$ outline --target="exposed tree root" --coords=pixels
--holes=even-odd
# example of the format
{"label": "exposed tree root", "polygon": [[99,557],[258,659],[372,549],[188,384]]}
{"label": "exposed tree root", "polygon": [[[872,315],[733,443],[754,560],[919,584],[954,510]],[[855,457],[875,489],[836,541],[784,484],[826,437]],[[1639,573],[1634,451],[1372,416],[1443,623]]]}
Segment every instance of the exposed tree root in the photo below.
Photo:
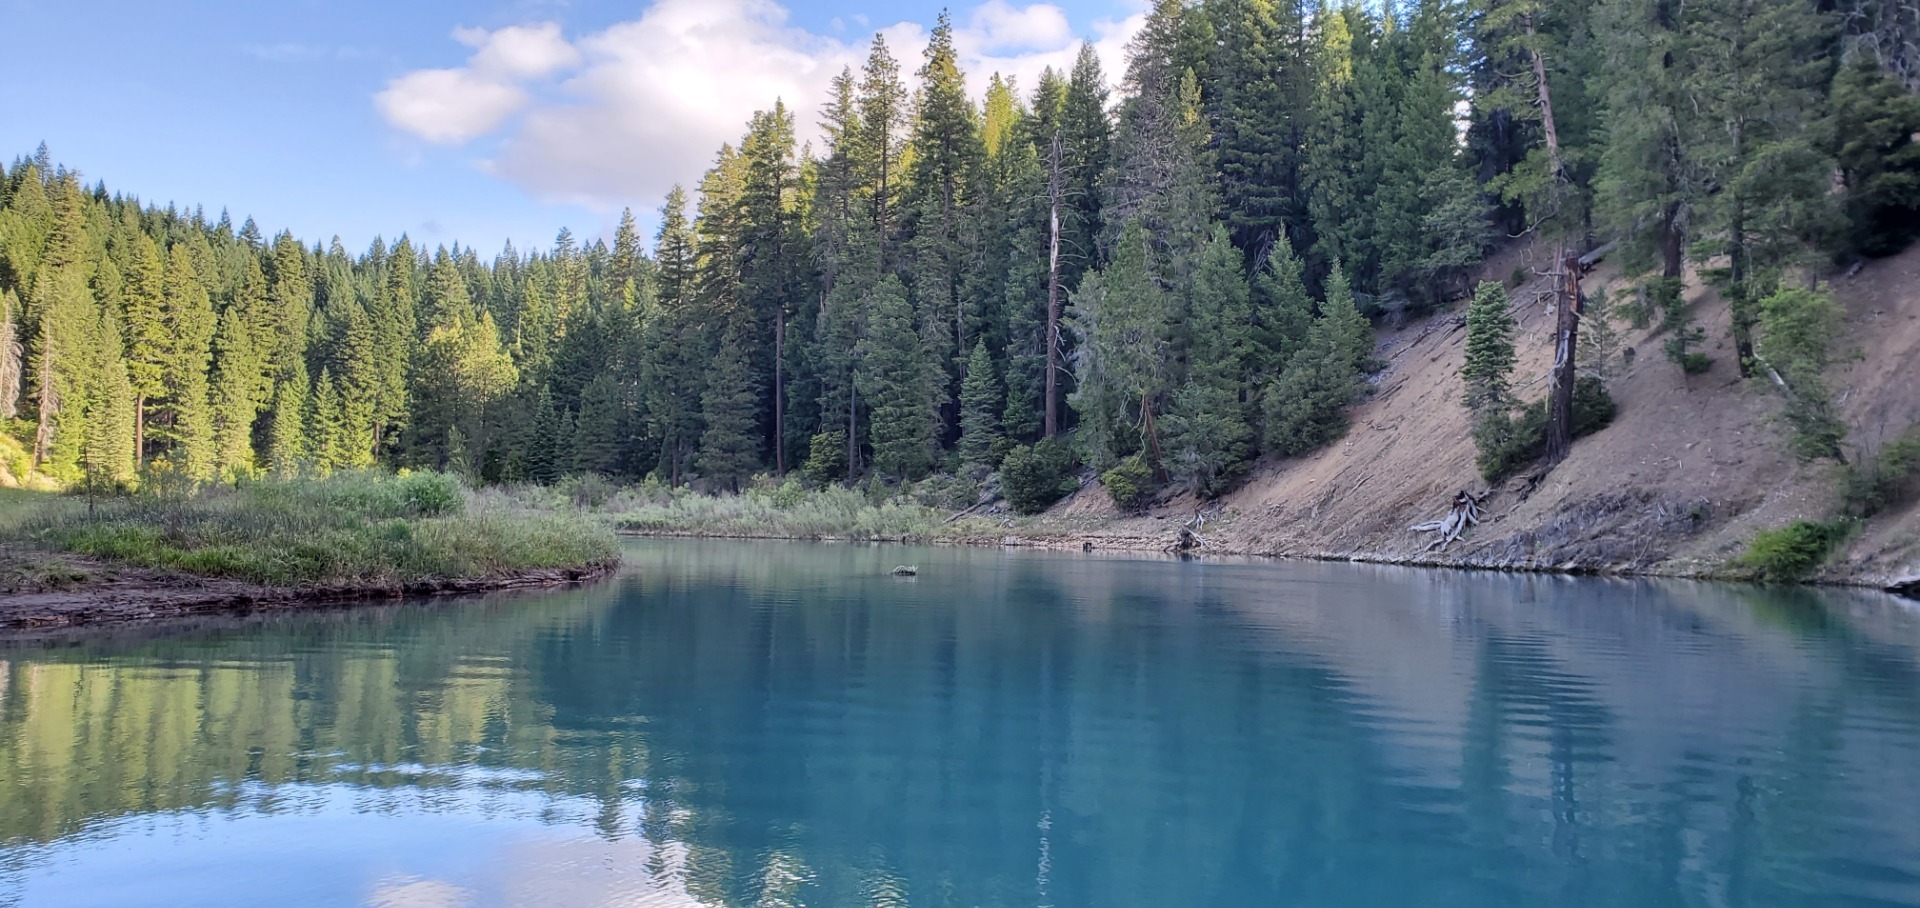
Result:
{"label": "exposed tree root", "polygon": [[1490,492],[1477,496],[1463,489],[1456,497],[1447,515],[1443,518],[1414,525],[1409,529],[1415,532],[1432,532],[1439,535],[1424,551],[1431,552],[1442,550],[1479,522],[1481,511],[1480,505]]}

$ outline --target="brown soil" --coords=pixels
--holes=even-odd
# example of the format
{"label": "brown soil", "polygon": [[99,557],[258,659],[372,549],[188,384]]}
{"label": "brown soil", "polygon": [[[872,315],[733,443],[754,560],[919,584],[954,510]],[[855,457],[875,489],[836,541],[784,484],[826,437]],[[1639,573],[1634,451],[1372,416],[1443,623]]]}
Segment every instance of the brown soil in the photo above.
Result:
{"label": "brown soil", "polygon": [[599,579],[613,571],[613,563],[580,568],[531,570],[497,578],[363,586],[275,587],[109,563],[85,557],[34,549],[0,546],[0,639],[55,630],[184,617],[323,607],[361,601],[478,593],[509,589],[571,585]]}
{"label": "brown soil", "polygon": [[[1378,354],[1387,364],[1343,440],[1306,458],[1263,462],[1245,485],[1218,502],[1219,514],[1204,530],[1207,551],[1512,569],[1710,575],[1739,551],[1755,531],[1833,514],[1837,485],[1834,464],[1798,464],[1784,449],[1784,429],[1773,421],[1782,401],[1764,382],[1742,381],[1728,340],[1726,301],[1694,282],[1688,292],[1693,315],[1707,332],[1711,371],[1689,378],[1664,356],[1658,330],[1620,325],[1621,340],[1635,355],[1615,363],[1609,387],[1621,410],[1611,427],[1575,443],[1570,459],[1543,476],[1515,478],[1492,489],[1481,526],[1442,552],[1426,552],[1431,536],[1409,531],[1410,525],[1441,517],[1459,490],[1488,491],[1476,470],[1458,371],[1465,353],[1464,306],[1381,333]],[[1847,345],[1860,355],[1830,377],[1851,428],[1850,442],[1867,454],[1920,420],[1920,245],[1831,284],[1849,316]],[[1066,547],[1169,549],[1196,505],[1189,499],[1168,501],[1146,516],[1122,517],[1095,485],[1033,522],[1007,521],[999,542]],[[1819,579],[1891,588],[1920,580],[1920,504],[1872,520]],[[1520,354],[1518,392],[1531,400],[1545,395],[1553,321],[1539,281],[1512,292]],[[1603,263],[1585,286],[1624,295],[1614,268]],[[1488,266],[1489,276],[1508,276],[1529,251],[1514,248]]]}

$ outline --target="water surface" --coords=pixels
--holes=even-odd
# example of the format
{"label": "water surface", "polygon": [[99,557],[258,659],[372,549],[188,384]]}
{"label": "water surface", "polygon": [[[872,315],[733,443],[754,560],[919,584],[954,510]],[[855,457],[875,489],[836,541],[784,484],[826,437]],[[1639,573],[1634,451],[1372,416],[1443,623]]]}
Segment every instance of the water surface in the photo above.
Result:
{"label": "water surface", "polygon": [[[1414,906],[1920,906],[1920,614],[1887,597],[1802,590],[1461,573],[1331,564],[1219,564],[981,550],[678,541],[634,543],[618,579],[586,590],[256,619],[0,648],[0,905]],[[898,563],[918,563],[918,579],[886,576]]]}

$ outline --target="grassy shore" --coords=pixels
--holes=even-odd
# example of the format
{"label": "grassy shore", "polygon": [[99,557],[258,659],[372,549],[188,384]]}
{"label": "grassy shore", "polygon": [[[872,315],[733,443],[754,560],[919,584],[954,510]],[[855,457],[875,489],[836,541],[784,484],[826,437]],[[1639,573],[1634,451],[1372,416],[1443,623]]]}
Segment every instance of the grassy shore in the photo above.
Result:
{"label": "grassy shore", "polygon": [[807,490],[796,481],[775,485],[770,482],[735,495],[709,495],[686,489],[671,489],[653,482],[618,487],[593,478],[569,480],[553,487],[521,486],[493,489],[480,493],[481,500],[530,512],[571,511],[627,534],[755,538],[877,540],[924,539],[954,530],[959,524],[951,520],[956,509],[936,506],[911,493],[890,490],[874,493],[836,486]]}
{"label": "grassy shore", "polygon": [[618,561],[617,543],[604,521],[532,512],[468,490],[456,477],[443,474],[336,473],[330,477],[203,487],[192,492],[105,497],[90,503],[83,497],[12,492],[0,499],[0,536],[11,542],[149,568],[240,580],[272,587],[380,588],[444,582],[504,580],[543,570],[602,570]]}

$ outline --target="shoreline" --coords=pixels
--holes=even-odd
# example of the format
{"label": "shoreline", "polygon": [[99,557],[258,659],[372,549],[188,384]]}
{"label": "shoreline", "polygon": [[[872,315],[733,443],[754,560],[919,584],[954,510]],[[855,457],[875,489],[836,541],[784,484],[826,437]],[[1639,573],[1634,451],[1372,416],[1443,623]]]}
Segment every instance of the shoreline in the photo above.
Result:
{"label": "shoreline", "polygon": [[473,596],[497,592],[583,586],[607,579],[619,568],[618,560],[572,567],[529,569],[491,578],[430,580],[401,583],[299,587],[273,587],[230,579],[156,570],[56,552],[34,551],[35,557],[86,573],[84,578],[29,591],[0,593],[0,643],[92,628],[119,628],[193,617],[238,616],[265,612],[311,610],[429,598]]}
{"label": "shoreline", "polygon": [[[0,643],[96,629],[125,628],[189,618],[224,617],[393,603],[413,599],[473,596],[506,591],[570,588],[604,581],[618,570],[618,560],[575,567],[533,569],[493,578],[311,587],[279,587],[116,564],[64,553],[35,551],[36,556],[86,573],[86,579],[23,593],[8,591],[0,602]],[[1233,558],[1358,563],[1422,568],[1612,578],[1676,579],[1744,583],[1708,571],[1664,570],[1630,566],[1569,563],[1558,565],[1516,564],[1372,552],[1318,553],[1261,551],[1229,544],[1212,544],[1201,550],[1180,550],[1168,540],[1141,535],[1075,531],[1034,533],[858,536],[620,529],[614,531],[620,538],[752,540],[854,544],[927,545],[1116,553],[1194,558]],[[1795,585],[1878,591],[1909,601],[1920,600],[1920,577],[1883,585],[1864,581],[1818,580]]]}
{"label": "shoreline", "polygon": [[[962,546],[980,548],[1023,548],[1051,551],[1096,551],[1195,558],[1222,557],[1281,561],[1290,560],[1368,564],[1437,569],[1587,577],[1668,579],[1731,583],[1751,583],[1756,581],[1730,577],[1707,570],[1666,570],[1621,565],[1497,563],[1486,559],[1453,559],[1359,551],[1345,553],[1264,551],[1227,545],[1182,551],[1170,541],[1135,535],[1107,535],[1096,532],[1067,532],[1041,535],[1009,533],[996,537],[977,533],[919,536],[852,536],[706,532],[617,528],[615,534],[623,538],[762,540],[803,542]],[[1920,602],[1920,576],[1883,584],[1866,580],[1816,579],[1790,585],[1811,587],[1878,591]]]}

